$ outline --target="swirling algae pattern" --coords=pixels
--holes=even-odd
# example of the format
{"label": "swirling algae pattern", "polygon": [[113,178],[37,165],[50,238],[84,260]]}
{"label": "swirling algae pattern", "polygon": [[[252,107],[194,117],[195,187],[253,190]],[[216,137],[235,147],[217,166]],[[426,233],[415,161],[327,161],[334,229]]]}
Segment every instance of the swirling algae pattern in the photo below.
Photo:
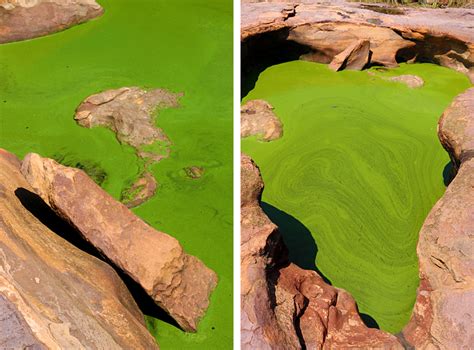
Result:
{"label": "swirling algae pattern", "polygon": [[[463,75],[445,68],[429,64],[404,65],[392,70],[347,71],[334,73],[324,65],[301,61],[293,61],[270,67],[260,74],[255,87],[243,100],[259,98],[269,101],[284,124],[284,133],[281,139],[267,143],[251,138],[242,140],[242,150],[252,156],[261,169],[265,185],[263,201],[291,216],[308,230],[314,239],[315,266],[334,286],[347,289],[355,298],[362,313],[370,315],[382,329],[396,334],[408,322],[413,306],[419,281],[416,248],[418,233],[429,211],[445,190],[443,173],[450,159],[437,140],[436,127],[438,118],[454,97],[471,85]],[[303,254],[308,254],[308,240],[299,246],[293,242],[303,241],[303,237],[293,237],[291,232],[283,232],[285,239],[293,241],[290,245],[290,258],[297,263],[304,260]],[[382,77],[410,74],[419,75],[425,82],[424,87],[413,89],[401,83],[387,81]],[[292,225],[285,225],[282,230],[291,231]],[[295,235],[300,235],[302,230],[295,230]]]}

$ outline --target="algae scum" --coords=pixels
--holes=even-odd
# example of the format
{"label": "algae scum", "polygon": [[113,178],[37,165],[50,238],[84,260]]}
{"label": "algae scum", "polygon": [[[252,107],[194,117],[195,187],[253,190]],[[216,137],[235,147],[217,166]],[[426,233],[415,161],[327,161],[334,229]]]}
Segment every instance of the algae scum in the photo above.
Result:
{"label": "algae scum", "polygon": [[[354,297],[364,318],[384,330],[394,333],[399,332],[408,321],[414,304],[418,282],[418,262],[416,251],[418,233],[426,216],[436,201],[444,192],[448,174],[449,157],[438,141],[436,130],[438,118],[456,95],[471,86],[465,76],[445,68],[429,64],[402,65],[397,69],[383,70],[331,72],[325,65],[301,61],[294,61],[270,67],[260,74],[255,87],[243,100],[265,99],[275,107],[275,112],[283,123],[283,138],[267,143],[248,138],[242,141],[242,150],[253,158],[260,167],[265,184],[263,207],[272,220],[280,226],[292,260],[304,268],[316,268],[335,286],[348,290]],[[401,83],[387,81],[382,78],[403,74],[414,74],[424,79],[425,84],[422,88],[412,89]]]}
{"label": "algae scum", "polygon": [[[177,93],[184,92],[179,108],[161,110],[156,121],[172,142],[170,157],[150,166],[159,185],[156,195],[133,211],[153,226],[177,238],[188,253],[198,257],[219,275],[219,284],[212,296],[210,306],[196,334],[187,334],[168,323],[152,317],[147,317],[147,324],[163,349],[194,348],[222,349],[232,347],[232,2],[219,0],[144,1],[99,0],[106,12],[103,17],[52,35],[27,41],[0,45],[0,146],[23,158],[26,153],[34,152],[86,170],[106,190],[116,198],[142,173],[143,165],[132,147],[119,143],[112,132],[104,128],[84,129],[73,120],[75,108],[88,96],[109,89],[131,86],[146,88],[163,88]],[[184,169],[203,169],[199,178],[190,178]],[[157,316],[150,308],[148,315]]]}

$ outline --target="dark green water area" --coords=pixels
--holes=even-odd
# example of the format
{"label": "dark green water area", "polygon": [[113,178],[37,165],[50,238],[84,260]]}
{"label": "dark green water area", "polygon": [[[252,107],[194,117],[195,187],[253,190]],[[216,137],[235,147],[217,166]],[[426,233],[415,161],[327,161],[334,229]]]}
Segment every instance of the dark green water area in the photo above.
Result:
{"label": "dark green water area", "polygon": [[[242,101],[260,98],[270,102],[283,123],[284,134],[281,139],[267,143],[248,138],[242,141],[243,151],[251,156],[260,167],[265,184],[263,196],[264,209],[273,221],[279,225],[290,252],[290,257],[296,264],[309,269],[318,269],[334,286],[346,289],[354,296],[366,322],[392,333],[398,333],[408,321],[413,307],[419,282],[416,249],[419,231],[428,212],[443,193],[449,176],[449,157],[438,141],[436,128],[439,117],[456,95],[470,86],[468,79],[460,73],[431,64],[403,64],[398,68],[389,70],[372,68],[368,71],[346,71],[335,73],[325,65],[301,61],[293,61],[269,67],[260,74],[254,88]],[[412,89],[401,83],[388,81],[384,78],[404,74],[412,74],[424,78],[424,87]]]}
{"label": "dark green water area", "polygon": [[[144,166],[131,147],[118,142],[113,132],[104,128],[85,129],[77,125],[73,118],[75,109],[86,97],[103,90],[131,86],[146,88],[164,88],[174,92],[185,92],[180,101],[181,107],[160,111],[157,122],[172,142],[170,157],[152,165],[151,169],[159,185],[156,195],[133,211],[154,227],[176,237],[188,252],[200,258],[219,275],[219,284],[212,296],[209,309],[196,334],[184,333],[170,323],[147,316],[148,327],[164,349],[226,349],[232,346],[232,77],[232,0],[133,0],[98,0],[105,9],[103,17],[52,35],[27,41],[0,45],[0,146],[22,157],[29,152],[34,152],[86,170],[105,190],[118,199],[123,189],[133,183]],[[203,175],[198,178],[187,177],[185,169],[193,166],[203,168]]]}

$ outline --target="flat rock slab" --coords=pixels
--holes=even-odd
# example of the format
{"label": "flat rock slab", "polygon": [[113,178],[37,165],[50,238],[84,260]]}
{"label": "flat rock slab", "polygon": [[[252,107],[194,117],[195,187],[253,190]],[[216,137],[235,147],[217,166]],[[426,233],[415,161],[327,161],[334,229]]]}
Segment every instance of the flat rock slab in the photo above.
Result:
{"label": "flat rock slab", "polygon": [[34,193],[20,171],[20,161],[12,154],[0,148],[0,348],[5,349],[156,349],[157,345],[145,326],[144,317],[124,284],[112,267],[90,255],[78,249],[49,229],[26,208],[38,207],[38,202],[42,202]]}
{"label": "flat rock slab", "polygon": [[326,284],[317,272],[303,269],[289,262],[286,247],[276,225],[267,217],[260,206],[260,200],[264,185],[258,168],[249,156],[241,155],[241,162],[241,339],[241,349],[248,349],[393,349],[402,350],[402,346],[394,336],[379,330],[367,328],[360,317],[354,299],[345,291]]}
{"label": "flat rock slab", "polygon": [[398,76],[387,78],[387,80],[395,82],[399,82],[404,84],[411,88],[419,88],[423,86],[424,85],[424,81],[421,77],[414,75],[402,75]]}
{"label": "flat rock slab", "polygon": [[60,216],[75,226],[85,239],[141,286],[146,292],[164,310],[186,331],[196,331],[199,320],[208,308],[210,295],[217,283],[217,276],[198,259],[185,253],[176,239],[154,229],[132,213],[126,206],[118,202],[104,191],[87,176],[83,171],[63,166],[50,159],[43,158],[36,154],[28,154],[23,161],[21,170],[27,180],[42,199]]}
{"label": "flat rock slab", "polygon": [[266,101],[262,100],[250,100],[241,106],[241,137],[244,138],[250,136],[257,136],[258,139],[262,141],[272,141],[281,138],[283,134],[283,125],[273,111],[273,107]]}
{"label": "flat rock slab", "polygon": [[2,0],[0,3],[0,43],[4,43],[29,39],[42,36],[63,30],[97,17],[103,14],[104,10],[95,0]]}
{"label": "flat rock slab", "polygon": [[474,82],[474,28],[471,24],[474,20],[474,10],[453,8],[443,9],[415,8],[411,7],[403,8],[398,7],[392,12],[389,7],[382,5],[366,5],[352,2],[338,1],[325,2],[321,1],[295,1],[290,4],[283,1],[251,3],[243,2],[241,8],[241,38],[243,42],[264,33],[286,30],[287,39],[309,48],[311,52],[303,58],[328,64],[354,41],[361,40],[370,40],[371,63],[392,67],[396,66],[398,62],[429,61],[454,69],[466,75]]}

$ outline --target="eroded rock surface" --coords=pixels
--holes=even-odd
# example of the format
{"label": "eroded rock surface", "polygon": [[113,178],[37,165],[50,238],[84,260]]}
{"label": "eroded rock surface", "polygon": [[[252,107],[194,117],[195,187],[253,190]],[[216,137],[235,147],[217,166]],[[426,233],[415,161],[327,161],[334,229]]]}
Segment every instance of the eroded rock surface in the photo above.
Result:
{"label": "eroded rock surface", "polygon": [[417,299],[410,323],[404,330],[404,335],[408,342],[420,349],[469,349],[474,343],[474,221],[474,88],[470,88],[464,93],[458,96],[444,113],[439,122],[438,132],[441,142],[451,156],[454,166],[458,171],[442,198],[437,202],[426,219],[420,232],[417,250],[421,283],[417,293]]}
{"label": "eroded rock surface", "polygon": [[278,227],[269,220],[260,207],[260,200],[264,185],[257,167],[248,156],[242,154],[241,161],[241,317],[241,349],[337,349],[404,349],[395,337],[379,330],[367,328],[361,320],[354,300],[346,291],[330,286],[314,271],[304,270],[288,261],[287,250],[278,231]]}
{"label": "eroded rock surface", "polygon": [[396,82],[399,82],[404,84],[411,88],[418,88],[423,86],[424,85],[424,81],[421,77],[414,75],[399,75],[401,76],[397,76],[388,78],[388,80]]}
{"label": "eroded rock surface", "polygon": [[283,126],[280,120],[273,112],[273,108],[267,101],[261,100],[250,100],[241,106],[241,137],[256,136],[262,141],[270,141],[278,139],[283,136]]}
{"label": "eroded rock surface", "polygon": [[369,63],[370,57],[370,40],[359,40],[348,46],[345,50],[335,56],[329,65],[329,68],[335,71],[338,71],[343,69],[354,70],[361,70]]}
{"label": "eroded rock surface", "polygon": [[[303,58],[322,63],[329,63],[340,53],[357,40],[369,40],[371,54],[370,63],[393,67],[399,62],[432,62],[454,69],[467,75],[474,81],[474,31],[472,24],[474,17],[474,9],[455,9],[401,8],[391,12],[385,5],[368,5],[342,1],[323,2],[313,1],[294,1],[292,5],[285,2],[242,3],[242,19],[241,38],[243,45],[243,64],[252,64],[252,52],[257,47],[264,47],[263,51],[272,52],[270,46],[285,42],[299,45],[306,50]],[[265,36],[274,33],[272,40]]]}
{"label": "eroded rock surface", "polygon": [[103,8],[94,0],[0,0],[0,43],[16,41],[34,38],[63,30],[75,25],[82,23],[99,16],[103,14]]}
{"label": "eroded rock surface", "polygon": [[77,107],[74,119],[80,125],[87,128],[99,126],[107,127],[115,133],[118,140],[135,148],[137,156],[145,160],[145,170],[132,186],[123,191],[127,206],[134,207],[144,202],[155,194],[157,184],[155,180],[150,178],[151,173],[148,169],[151,165],[169,156],[171,142],[162,129],[155,125],[155,114],[162,109],[179,107],[179,100],[183,93],[173,93],[163,89],[144,90],[137,87],[124,87],[119,89],[107,90],[88,97]]}
{"label": "eroded rock surface", "polygon": [[144,318],[124,284],[113,269],[105,263],[76,248],[43,225],[25,206],[34,206],[37,202],[31,188],[20,172],[20,161],[13,155],[0,148],[0,349],[128,349],[132,348],[153,349],[157,348],[156,343],[145,327]]}
{"label": "eroded rock surface", "polygon": [[135,215],[124,205],[116,201],[96,184],[81,170],[63,166],[50,159],[43,158],[36,154],[28,154],[23,161],[21,170],[27,180],[38,194],[60,216],[75,226],[87,241],[96,247],[100,252],[142,286],[158,305],[170,315],[185,331],[195,331],[199,321],[208,307],[210,295],[217,283],[217,276],[198,259],[185,253],[176,239],[151,227]]}

